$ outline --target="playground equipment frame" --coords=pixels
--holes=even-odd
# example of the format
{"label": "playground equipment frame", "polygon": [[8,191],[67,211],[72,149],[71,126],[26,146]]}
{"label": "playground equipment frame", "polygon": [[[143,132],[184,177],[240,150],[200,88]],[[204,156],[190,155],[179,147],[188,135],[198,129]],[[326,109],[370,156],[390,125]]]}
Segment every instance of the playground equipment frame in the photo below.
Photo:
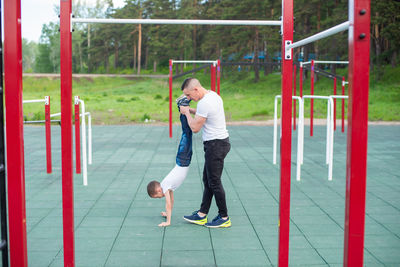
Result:
{"label": "playground equipment frame", "polygon": [[[211,64],[210,74],[211,76],[211,90],[215,92],[216,90],[215,85],[216,87],[216,79],[217,81],[217,92],[219,96],[220,94],[220,60],[174,60],[170,59],[169,62],[169,137],[172,138],[172,98],[173,76],[173,64],[176,63],[194,63]],[[217,73],[216,71],[217,68]]]}
{"label": "playground equipment frame", "polygon": [[[268,25],[281,26],[282,38],[282,73],[282,132],[280,170],[280,198],[278,266],[288,266],[289,258],[290,187],[291,171],[291,112],[293,69],[292,49],[348,29],[349,61],[349,94],[348,117],[346,191],[344,249],[344,266],[358,267],[363,265],[365,216],[368,117],[369,60],[370,50],[370,0],[349,0],[349,20],[337,26],[293,44],[293,0],[282,0],[282,21],[272,21],[249,24],[222,23],[217,25]],[[5,96],[6,112],[7,160],[10,256],[11,265],[24,267],[28,265],[27,258],[25,193],[25,178],[23,144],[22,97],[22,52],[21,29],[21,1],[4,1],[4,44],[5,88],[12,88]],[[61,113],[63,220],[63,230],[64,266],[75,266],[73,183],[72,166],[72,98],[72,0],[60,0],[60,61],[61,83]],[[176,20],[135,20],[130,23],[157,23],[184,24],[188,21]],[[212,21],[193,21],[189,24],[218,24]],[[121,21],[104,20],[104,22],[116,23]],[[75,22],[91,22],[75,19]]]}

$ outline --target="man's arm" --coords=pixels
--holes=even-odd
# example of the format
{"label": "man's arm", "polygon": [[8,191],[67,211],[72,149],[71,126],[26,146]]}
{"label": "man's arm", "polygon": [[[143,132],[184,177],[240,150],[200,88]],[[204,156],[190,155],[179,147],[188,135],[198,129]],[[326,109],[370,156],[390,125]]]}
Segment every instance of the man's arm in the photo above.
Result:
{"label": "man's arm", "polygon": [[173,192],[169,190],[168,189],[165,193],[166,209],[166,222],[163,222],[158,225],[159,226],[168,226],[171,224],[171,220],[173,204]]}
{"label": "man's arm", "polygon": [[190,107],[181,106],[180,108],[180,112],[186,116],[188,121],[189,127],[190,127],[192,131],[196,133],[200,131],[206,120],[206,118],[196,115],[195,115],[194,119],[190,114],[193,110],[194,112],[197,110],[193,109],[189,108]]}

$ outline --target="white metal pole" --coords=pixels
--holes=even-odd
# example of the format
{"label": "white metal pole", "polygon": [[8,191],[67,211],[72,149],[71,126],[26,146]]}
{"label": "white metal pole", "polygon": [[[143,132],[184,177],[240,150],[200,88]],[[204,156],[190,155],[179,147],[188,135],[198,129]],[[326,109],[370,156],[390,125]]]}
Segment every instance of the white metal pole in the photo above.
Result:
{"label": "white metal pole", "polygon": [[38,99],[34,100],[23,100],[23,104],[29,103],[33,103],[46,102],[46,100],[44,99]]}
{"label": "white metal pole", "polygon": [[202,63],[217,64],[217,60],[189,60],[172,60],[172,64],[177,63]]}
{"label": "white metal pole", "polygon": [[332,96],[331,98],[330,96],[329,101],[331,107],[330,110],[330,145],[329,168],[328,179],[330,182],[333,178],[332,179],[333,173],[333,150],[334,134],[333,115],[333,105],[334,105]]}
{"label": "white metal pole", "polygon": [[327,109],[326,132],[326,164],[329,164],[329,160],[330,152],[329,154],[330,142],[330,107],[330,98],[328,98],[327,105]]}
{"label": "white metal pole", "polygon": [[285,50],[288,50],[302,46],[330,36],[335,34],[346,30],[349,28],[350,23],[351,22],[347,21],[340,24],[321,32],[304,39],[285,46]]}
{"label": "white metal pole", "polygon": [[[81,124],[82,138],[82,151],[83,169],[83,185],[86,186],[88,185],[87,172],[87,162],[86,143],[86,129],[85,116],[83,116]],[[81,105],[82,109],[82,114],[85,115],[85,105],[83,100],[79,99],[78,101],[83,105]]]}
{"label": "white metal pole", "polygon": [[61,116],[61,113],[53,113],[55,114],[51,114],[50,117],[54,117]]}
{"label": "white metal pole", "polygon": [[314,64],[349,64],[349,61],[314,61]]}
{"label": "white metal pole", "polygon": [[88,111],[86,114],[88,115],[88,151],[88,163],[91,164],[92,164],[92,128],[91,115]]}
{"label": "white metal pole", "polygon": [[100,23],[123,24],[163,24],[196,25],[227,25],[236,26],[244,25],[263,26],[281,26],[282,22],[281,21],[263,20],[210,20],[196,20],[174,19],[110,19],[88,18],[72,18],[70,23]]}

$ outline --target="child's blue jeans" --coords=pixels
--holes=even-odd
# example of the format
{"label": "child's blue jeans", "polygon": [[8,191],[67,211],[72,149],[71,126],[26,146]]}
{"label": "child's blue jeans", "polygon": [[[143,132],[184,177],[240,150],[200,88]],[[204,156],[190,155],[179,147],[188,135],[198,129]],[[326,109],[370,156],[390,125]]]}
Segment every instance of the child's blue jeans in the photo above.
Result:
{"label": "child's blue jeans", "polygon": [[178,148],[178,150],[176,158],[176,163],[178,166],[185,167],[190,165],[192,154],[192,131],[188,124],[186,116],[182,114],[180,114],[180,119],[182,127],[182,134],[180,142]]}

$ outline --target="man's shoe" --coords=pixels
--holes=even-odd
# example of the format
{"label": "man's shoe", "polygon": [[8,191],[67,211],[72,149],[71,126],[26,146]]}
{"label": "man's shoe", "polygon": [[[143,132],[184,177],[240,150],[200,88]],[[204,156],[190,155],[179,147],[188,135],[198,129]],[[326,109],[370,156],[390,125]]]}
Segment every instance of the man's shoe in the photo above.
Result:
{"label": "man's shoe", "polygon": [[183,216],[183,219],[191,223],[193,223],[199,225],[203,225],[207,223],[207,215],[203,216],[205,217],[201,217],[198,215],[198,211],[194,211],[192,214],[192,215],[187,216]]}
{"label": "man's shoe", "polygon": [[211,228],[224,228],[229,227],[231,226],[231,222],[229,217],[225,220],[218,214],[210,223],[206,223],[205,226]]}
{"label": "man's shoe", "polygon": [[191,100],[186,97],[186,95],[182,94],[184,95],[182,95],[176,99],[176,104],[177,102],[178,109],[181,109],[178,107],[183,106],[189,106]]}

